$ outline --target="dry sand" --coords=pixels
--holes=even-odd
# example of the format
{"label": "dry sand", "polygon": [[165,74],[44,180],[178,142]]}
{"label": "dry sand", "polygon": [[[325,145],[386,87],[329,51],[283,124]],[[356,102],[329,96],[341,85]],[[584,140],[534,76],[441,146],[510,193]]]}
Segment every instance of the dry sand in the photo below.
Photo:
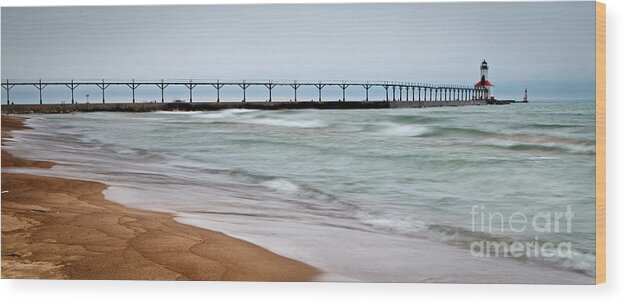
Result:
{"label": "dry sand", "polygon": [[[105,199],[102,192],[107,186],[96,182],[8,173],[3,172],[1,209],[2,219],[2,278],[129,279],[164,280],[238,280],[261,281],[309,281],[319,273],[317,269],[303,263],[277,255],[256,245],[230,237],[224,234],[178,223],[168,214],[131,209]],[[21,159],[4,151],[4,143],[12,130],[25,128],[22,118],[2,115],[2,167],[16,166],[25,167],[51,168],[54,164],[50,162]]]}

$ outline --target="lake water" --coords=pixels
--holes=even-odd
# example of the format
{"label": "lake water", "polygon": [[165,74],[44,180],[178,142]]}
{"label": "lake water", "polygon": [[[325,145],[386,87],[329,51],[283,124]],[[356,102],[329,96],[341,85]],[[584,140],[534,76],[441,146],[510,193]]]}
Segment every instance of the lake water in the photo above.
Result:
{"label": "lake water", "polygon": [[[284,111],[230,110],[215,112],[88,113],[29,116],[28,124],[35,129],[17,132],[10,149],[19,156],[57,161],[60,165],[44,174],[96,180],[107,184],[106,197],[130,206],[173,213],[180,222],[215,230],[256,243],[275,252],[309,263],[325,272],[318,280],[440,282],[594,283],[595,251],[595,103],[590,102],[540,102],[502,106],[476,106],[416,109],[356,110],[302,110]],[[501,256],[514,250],[501,250],[498,257],[478,257],[480,246],[489,242],[507,246],[514,243],[524,245],[521,256]],[[545,248],[538,256],[530,244]],[[34,171],[29,169],[11,169],[7,171]]]}

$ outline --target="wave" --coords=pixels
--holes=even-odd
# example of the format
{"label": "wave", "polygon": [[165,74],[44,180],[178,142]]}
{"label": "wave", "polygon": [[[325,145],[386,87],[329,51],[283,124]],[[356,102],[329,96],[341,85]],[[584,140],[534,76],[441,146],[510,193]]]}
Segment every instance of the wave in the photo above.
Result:
{"label": "wave", "polygon": [[239,123],[270,126],[277,127],[305,128],[323,128],[328,126],[327,124],[319,120],[291,120],[271,118],[257,118],[253,119],[239,121]]}
{"label": "wave", "polygon": [[437,137],[460,136],[471,136],[475,137],[488,136],[492,136],[499,135],[499,133],[492,132],[474,128],[449,127],[437,127],[431,132],[426,136],[433,137]]}
{"label": "wave", "polygon": [[195,118],[206,118],[210,119],[214,118],[233,117],[239,114],[251,113],[255,112],[259,112],[261,110],[249,109],[223,109],[225,110],[211,111],[157,111],[153,113],[164,116],[187,116]]}
{"label": "wave", "polygon": [[[549,266],[567,269],[593,277],[595,273],[595,253],[572,249],[570,256],[566,255],[560,256],[556,249],[549,250],[542,256],[525,255],[518,257],[512,257],[510,248],[512,243],[543,245],[547,240],[526,239],[507,236],[500,236],[484,232],[474,231],[451,225],[429,224],[426,220],[399,214],[392,214],[388,212],[371,212],[361,209],[355,215],[362,223],[375,229],[396,233],[412,237],[424,238],[471,250],[471,246],[474,242],[500,245],[503,250],[499,252],[498,256],[506,256],[519,260],[543,264]],[[494,255],[493,248],[489,248],[489,253]]]}
{"label": "wave", "polygon": [[249,109],[226,109],[228,110],[196,112],[157,112],[160,113],[166,114],[177,113],[184,113],[204,123],[223,124],[243,124],[260,125],[276,127],[297,128],[321,128],[329,126],[325,122],[318,120],[312,119],[303,120],[287,119],[275,117],[267,117],[270,116],[259,110]]}
{"label": "wave", "polygon": [[[512,243],[533,244],[543,245],[548,240],[539,240],[496,235],[484,232],[474,231],[451,225],[431,224],[425,219],[398,213],[376,210],[369,210],[365,208],[357,208],[352,215],[363,224],[377,230],[400,234],[405,236],[423,238],[470,250],[473,242],[484,242],[501,245],[506,250],[498,252],[498,256],[506,256],[523,261],[538,263],[553,267],[566,269],[593,277],[595,273],[595,254],[571,248],[571,254],[560,256],[556,249],[550,250],[541,256],[524,255],[519,257],[512,257],[510,249]],[[491,249],[489,254],[496,254]]]}
{"label": "wave", "polygon": [[411,124],[403,124],[405,125],[390,123],[386,123],[378,126],[378,130],[374,133],[381,135],[389,136],[412,137],[418,137],[426,135],[432,131],[431,128],[423,125]]}
{"label": "wave", "polygon": [[292,195],[295,194],[299,193],[301,188],[288,180],[284,179],[273,179],[262,182],[261,185],[266,187],[279,193]]}
{"label": "wave", "polygon": [[[548,241],[544,240],[518,238],[514,238],[507,236],[499,236],[484,232],[477,231],[446,225],[434,224],[428,226],[428,236],[431,238],[465,248],[470,249],[471,244],[475,242],[487,242],[507,245],[498,249],[508,249],[508,252],[499,252],[499,256],[511,256],[510,245],[515,242],[523,244],[530,243],[536,243],[541,246]],[[595,273],[595,254],[591,252],[586,252],[579,250],[571,249],[570,256],[566,255],[560,256],[555,248],[548,252],[543,256],[529,256],[513,257],[516,259],[541,263],[558,267],[568,269],[594,277]]]}
{"label": "wave", "polygon": [[582,125],[570,124],[566,124],[546,123],[537,123],[533,124],[530,124],[526,126],[531,128],[546,129],[557,129],[568,128],[585,127]]}
{"label": "wave", "polygon": [[390,114],[386,116],[391,120],[391,121],[399,123],[433,123],[445,121],[446,119],[442,117],[437,117],[430,115],[431,116],[420,115],[416,115],[394,114]]}
{"label": "wave", "polygon": [[501,137],[490,138],[482,140],[479,144],[487,146],[499,147],[514,151],[533,151],[556,152],[562,152],[576,154],[587,154],[591,155],[595,154],[595,144],[590,142],[581,140],[571,140],[559,138],[549,137],[512,136],[499,136]]}
{"label": "wave", "polygon": [[562,152],[576,154],[587,154],[591,155],[595,153],[595,140],[575,139],[553,136],[534,135],[526,134],[506,134],[488,131],[474,128],[436,127],[421,135],[424,137],[451,137],[453,136],[477,139],[474,144],[484,146],[488,146],[507,149],[513,151],[533,151],[556,152]]}
{"label": "wave", "polygon": [[[382,210],[375,208],[369,208],[343,201],[331,195],[319,190],[301,185],[285,178],[272,178],[248,175],[259,181],[261,185],[277,193],[289,196],[312,198],[316,200],[305,206],[309,209],[325,211],[329,210],[340,211],[333,216],[340,216],[344,219],[348,217],[352,219],[374,231],[380,231],[412,237],[423,238],[470,250],[472,243],[481,241],[499,244],[505,244],[506,251],[499,252],[499,256],[506,256],[523,261],[543,264],[547,266],[566,269],[594,277],[595,253],[571,249],[571,255],[559,256],[556,248],[542,256],[528,256],[512,257],[509,245],[516,242],[523,244],[534,243],[541,245],[548,241],[518,237],[504,236],[462,228],[457,226],[430,223],[427,219],[391,210]],[[331,215],[324,212],[326,216]]]}
{"label": "wave", "polygon": [[212,120],[226,119],[233,118],[240,116],[244,116],[240,114],[244,114],[255,113],[260,110],[246,109],[228,109],[224,110],[209,112],[197,112],[194,116],[203,120],[207,119]]}

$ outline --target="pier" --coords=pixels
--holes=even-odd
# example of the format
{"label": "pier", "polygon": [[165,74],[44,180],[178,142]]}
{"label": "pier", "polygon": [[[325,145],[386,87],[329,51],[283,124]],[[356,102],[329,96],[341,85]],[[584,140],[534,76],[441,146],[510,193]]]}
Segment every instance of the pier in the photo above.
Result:
{"label": "pier", "polygon": [[[373,108],[453,106],[483,104],[488,104],[488,91],[482,88],[458,85],[436,85],[419,83],[387,81],[377,82],[324,81],[312,82],[297,82],[250,81],[230,82],[193,80],[183,81],[167,81],[162,79],[158,81],[79,81],[72,80],[66,81],[13,81],[6,79],[1,84],[6,93],[6,105],[2,107],[2,113],[21,113],[34,112],[59,113],[71,111],[145,111],[168,110],[204,110],[232,108],[288,109],[295,108]],[[38,100],[28,104],[12,104],[10,92],[15,86],[32,87],[38,94]],[[107,103],[106,90],[112,86],[127,87],[132,96],[132,102],[124,103]],[[86,86],[97,87],[102,94],[95,102],[78,104],[74,95],[76,88]],[[70,103],[45,103],[45,89],[52,86],[66,87]],[[160,92],[160,103],[137,103],[136,98],[136,90],[143,87],[156,87]],[[212,102],[193,103],[194,89],[203,86],[214,88],[217,98]],[[174,86],[184,87],[188,92],[188,102],[165,101],[165,90]],[[242,98],[240,102],[222,102],[220,93],[224,87],[234,87],[240,90]],[[262,87],[266,93],[262,98],[265,102],[250,102],[247,90],[251,87]],[[298,101],[298,90],[304,87],[314,88],[317,99],[312,101]],[[274,100],[273,91],[277,87],[286,87],[293,91],[290,100]],[[341,97],[337,102],[324,99],[324,89],[334,86],[340,89]],[[369,91],[376,86],[384,90],[384,100],[370,100]],[[346,91],[349,89],[362,91],[362,99],[355,101],[346,99]]]}

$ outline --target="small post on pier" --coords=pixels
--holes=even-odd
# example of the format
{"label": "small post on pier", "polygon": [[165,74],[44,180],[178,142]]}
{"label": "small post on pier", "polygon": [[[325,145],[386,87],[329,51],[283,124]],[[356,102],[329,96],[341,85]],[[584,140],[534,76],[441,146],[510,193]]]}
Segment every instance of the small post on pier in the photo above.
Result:
{"label": "small post on pier", "polygon": [[337,85],[342,89],[342,101],[345,102],[346,100],[345,94],[346,92],[346,88],[350,86],[349,84],[344,83],[342,84]]}
{"label": "small post on pier", "polygon": [[322,100],[322,90],[326,85],[321,83],[320,81],[319,84],[315,84],[315,86],[318,90],[318,101],[321,102]]}
{"label": "small post on pier", "polygon": [[109,87],[111,85],[109,84],[105,84],[104,78],[101,84],[96,84],[102,91],[102,103],[105,104],[105,89]]}
{"label": "small post on pier", "polygon": [[79,84],[74,84],[73,78],[70,84],[65,84],[71,91],[71,104],[75,104],[74,93],[75,88],[77,88]]}
{"label": "small post on pier", "polygon": [[193,84],[192,80],[189,80],[189,84],[185,84],[185,85],[189,90],[189,102],[192,103],[193,101],[193,93],[192,95],[193,90],[197,85],[198,84]]}
{"label": "small post on pier", "polygon": [[10,106],[10,89],[16,85],[12,84],[9,83],[9,79],[7,79],[5,84],[2,84],[2,86],[6,91],[7,97],[6,101],[8,106],[9,104]]}
{"label": "small post on pier", "polygon": [[243,98],[242,102],[246,102],[246,89],[251,85],[246,83],[245,82],[244,80],[242,84],[237,84],[241,87],[243,91]]}
{"label": "small post on pier", "polygon": [[217,98],[216,102],[220,102],[220,90],[224,85],[219,83],[219,79],[216,84],[212,84],[212,86],[216,89],[217,93]]}
{"label": "small post on pier", "polygon": [[388,90],[389,86],[390,85],[387,84],[383,85],[383,86],[385,90],[385,101],[388,102],[389,100],[389,94]]}
{"label": "small post on pier", "polygon": [[127,84],[128,87],[131,88],[132,92],[132,103],[135,103],[135,91],[140,85],[141,84],[136,84],[134,79],[133,79],[131,84]]}
{"label": "small post on pier", "polygon": [[42,93],[43,88],[44,88],[49,84],[42,84],[42,82],[40,78],[39,82],[34,84],[34,85],[39,91],[39,104],[43,104]]}
{"label": "small post on pier", "polygon": [[161,83],[159,85],[157,82],[156,86],[161,90],[161,102],[164,103],[164,89],[169,86],[169,84],[165,84],[163,79],[161,79]]}
{"label": "small post on pier", "polygon": [[392,93],[393,97],[393,101],[396,101],[396,93],[395,95],[396,91],[396,86],[393,85],[392,88],[393,88]]}
{"label": "small post on pier", "polygon": [[366,94],[366,96],[365,101],[369,101],[369,89],[373,86],[371,85],[367,83],[367,84],[362,85],[365,90]]}
{"label": "small post on pier", "polygon": [[72,78],[71,83],[72,84],[68,85],[66,83],[66,87],[67,86],[70,88],[71,92],[71,104],[74,104],[74,91],[75,87],[74,89],[73,79]]}
{"label": "small post on pier", "polygon": [[297,90],[301,85],[302,84],[298,84],[297,81],[294,81],[294,83],[289,85],[294,89],[294,101],[297,102]]}
{"label": "small post on pier", "polygon": [[269,97],[268,101],[271,102],[272,102],[272,89],[277,85],[273,84],[271,81],[267,84],[265,84],[265,88],[266,86],[269,92]]}

